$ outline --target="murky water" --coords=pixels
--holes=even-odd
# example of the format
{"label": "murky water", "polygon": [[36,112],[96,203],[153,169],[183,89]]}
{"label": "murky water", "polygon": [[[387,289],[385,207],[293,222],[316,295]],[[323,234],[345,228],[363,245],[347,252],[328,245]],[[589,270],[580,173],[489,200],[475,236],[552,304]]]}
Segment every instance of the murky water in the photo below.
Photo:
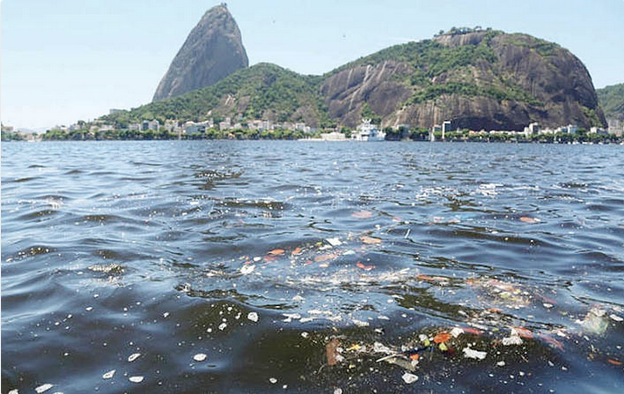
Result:
{"label": "murky water", "polygon": [[624,151],[619,146],[574,146],[490,144],[246,142],[177,142],[2,143],[2,392],[123,392],[421,392],[623,392],[624,382]]}

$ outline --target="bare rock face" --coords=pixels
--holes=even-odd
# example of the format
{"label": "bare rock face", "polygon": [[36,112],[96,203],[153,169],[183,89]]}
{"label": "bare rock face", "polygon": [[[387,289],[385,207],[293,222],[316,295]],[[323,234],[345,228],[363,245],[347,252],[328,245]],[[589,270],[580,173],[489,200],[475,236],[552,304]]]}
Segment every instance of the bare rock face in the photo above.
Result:
{"label": "bare rock face", "polygon": [[239,69],[248,67],[249,61],[244,47],[242,43],[241,34],[235,21],[227,9],[225,5],[219,5],[207,11],[200,21],[191,32],[171,64],[169,69],[161,81],[153,97],[153,102],[177,96],[193,90],[212,85]]}
{"label": "bare rock face", "polygon": [[571,123],[584,127],[606,124],[590,75],[582,62],[567,50],[556,45],[527,35],[497,32],[479,31],[462,34],[446,34],[429,41],[393,47],[343,67],[328,76],[320,89],[330,116],[338,122],[352,127],[358,124],[362,116],[362,109],[366,106],[382,118],[382,127],[406,124],[428,128],[448,120],[452,121],[454,128],[501,130],[521,130],[530,123],[537,122],[546,127],[555,127]]}

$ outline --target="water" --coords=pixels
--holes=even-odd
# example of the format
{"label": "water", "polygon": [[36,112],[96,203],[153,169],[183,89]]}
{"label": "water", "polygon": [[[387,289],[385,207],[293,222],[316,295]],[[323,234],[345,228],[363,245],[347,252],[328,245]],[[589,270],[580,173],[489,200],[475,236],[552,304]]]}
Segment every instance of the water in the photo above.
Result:
{"label": "water", "polygon": [[[30,392],[46,383],[54,386],[47,392],[335,392],[463,391],[468,392],[621,392],[624,387],[624,323],[617,320],[624,316],[624,159],[621,147],[492,144],[229,142],[4,143],[2,151],[2,391]],[[384,346],[393,352],[419,348],[418,366],[412,366],[408,357],[382,362]],[[465,332],[443,344],[448,351],[423,343],[457,326]],[[484,360],[465,358],[466,349],[486,352]],[[402,377],[407,371],[420,379],[407,385]]]}

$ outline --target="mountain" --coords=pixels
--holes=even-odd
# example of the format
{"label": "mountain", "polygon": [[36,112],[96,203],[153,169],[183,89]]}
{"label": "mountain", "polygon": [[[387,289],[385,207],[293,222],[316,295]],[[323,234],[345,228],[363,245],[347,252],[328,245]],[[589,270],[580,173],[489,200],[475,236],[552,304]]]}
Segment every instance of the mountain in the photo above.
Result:
{"label": "mountain", "polygon": [[572,123],[586,127],[606,124],[589,73],[581,61],[568,51],[554,44],[523,34],[506,34],[499,31],[462,29],[437,36],[433,39],[394,46],[341,67],[328,74],[321,88],[331,118],[351,126],[358,123],[363,109],[369,109],[383,119],[382,124],[392,126],[407,124],[428,127],[451,119],[454,128],[520,130],[533,121],[551,127]]}
{"label": "mountain", "polygon": [[212,85],[225,77],[242,68],[248,67],[248,58],[242,42],[241,34],[235,21],[224,4],[209,9],[187,38],[185,42],[171,63],[170,67],[158,86],[152,101],[157,101],[181,95],[191,91]]}
{"label": "mountain", "polygon": [[213,85],[175,98],[151,104],[106,118],[121,123],[154,117],[162,119],[201,120],[211,117],[235,116],[241,114],[248,120],[260,118],[281,121],[303,121],[312,126],[336,124],[353,127],[360,123],[362,117],[371,117],[384,127],[405,124],[427,128],[450,119],[453,128],[521,130],[531,122],[538,122],[544,127],[555,127],[572,123],[586,128],[606,125],[590,75],[581,61],[567,50],[555,44],[523,34],[507,34],[497,30],[452,29],[432,39],[393,46],[347,64],[321,76],[306,76],[266,63],[239,70]]}
{"label": "mountain", "polygon": [[624,121],[624,83],[605,87],[597,90],[597,93],[600,104],[604,111],[607,118]]}

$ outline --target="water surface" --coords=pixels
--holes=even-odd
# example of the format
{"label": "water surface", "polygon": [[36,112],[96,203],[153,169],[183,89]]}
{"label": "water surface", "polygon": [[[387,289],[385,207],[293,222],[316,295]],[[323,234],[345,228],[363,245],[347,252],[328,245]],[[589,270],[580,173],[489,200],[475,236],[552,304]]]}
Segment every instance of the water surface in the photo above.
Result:
{"label": "water surface", "polygon": [[[624,169],[623,147],[493,144],[240,142],[175,141],[171,142],[3,143],[2,151],[2,392],[30,392],[46,383],[54,386],[48,392],[329,392],[593,392],[621,392],[624,388]],[[388,352],[413,351],[385,362],[376,362]],[[464,332],[437,345],[453,328]],[[470,349],[487,353],[484,359],[469,358]],[[406,372],[419,377],[409,385],[403,380]],[[418,354],[418,362],[411,363],[410,354]]]}

